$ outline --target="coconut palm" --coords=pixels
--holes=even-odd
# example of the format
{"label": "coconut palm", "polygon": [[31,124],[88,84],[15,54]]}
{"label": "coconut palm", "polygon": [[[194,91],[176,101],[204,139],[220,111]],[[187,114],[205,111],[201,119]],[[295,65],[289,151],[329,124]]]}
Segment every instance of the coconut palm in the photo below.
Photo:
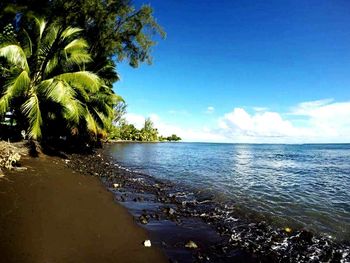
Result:
{"label": "coconut palm", "polygon": [[17,38],[9,37],[5,38],[0,45],[0,57],[6,59],[2,66],[10,76],[7,80],[0,95],[0,115],[10,110],[14,110],[17,114],[18,118],[22,118],[28,132],[28,136],[33,139],[40,139],[43,131],[48,125],[62,120],[70,130],[85,127],[96,135],[107,121],[113,118],[113,107],[119,99],[103,82],[96,74],[84,70],[85,64],[91,62],[91,58],[87,50],[88,46],[86,41],[78,36],[82,29],[71,27],[63,28],[56,24],[48,26],[43,19],[32,17],[33,22],[28,24],[28,29],[21,32]]}

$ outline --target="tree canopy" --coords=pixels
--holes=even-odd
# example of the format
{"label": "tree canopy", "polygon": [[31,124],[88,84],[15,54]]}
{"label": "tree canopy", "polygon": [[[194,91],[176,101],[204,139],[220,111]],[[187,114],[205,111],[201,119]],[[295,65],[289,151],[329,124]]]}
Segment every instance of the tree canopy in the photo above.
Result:
{"label": "tree canopy", "polygon": [[131,141],[153,142],[164,141],[180,141],[181,138],[174,134],[170,136],[166,137],[159,134],[158,129],[154,127],[154,124],[150,118],[145,119],[144,125],[141,129],[137,129],[134,125],[129,123],[121,116],[116,124],[109,132],[109,138],[111,139]]}
{"label": "tree canopy", "polygon": [[153,11],[150,6],[145,5],[137,9],[132,5],[131,1],[123,0],[36,0],[34,5],[32,0],[5,0],[0,2],[0,26],[5,26],[9,23],[16,24],[16,27],[23,27],[26,23],[25,14],[32,13],[40,17],[45,17],[48,24],[59,22],[63,28],[69,26],[83,29],[82,36],[89,44],[89,52],[94,62],[88,65],[87,69],[94,72],[98,73],[100,77],[109,80],[110,87],[118,78],[118,75],[114,69],[117,62],[127,60],[131,66],[136,67],[142,62],[151,63],[152,59],[151,54],[151,49],[156,43],[153,38],[157,36],[165,38],[165,33],[153,16]]}
{"label": "tree canopy", "polygon": [[12,111],[22,127],[27,130],[30,138],[37,139],[41,138],[43,129],[52,136],[52,131],[61,131],[61,123],[73,133],[87,130],[97,135],[100,129],[104,128],[105,123],[113,119],[113,107],[119,99],[104,83],[95,73],[85,70],[83,66],[91,61],[87,42],[78,36],[82,29],[74,27],[63,27],[59,24],[54,23],[49,26],[45,20],[32,16],[30,26],[15,33],[8,30],[2,34],[0,45],[0,56],[2,60],[2,72],[7,75],[3,80],[2,95],[0,99],[0,114]]}
{"label": "tree canopy", "polygon": [[97,136],[106,133],[119,119],[115,118],[117,111],[120,117],[125,110],[125,104],[121,97],[114,94],[113,85],[119,78],[116,68],[118,62],[127,61],[132,67],[136,67],[141,63],[152,63],[151,51],[157,37],[165,38],[165,34],[153,16],[153,9],[148,4],[136,9],[129,0],[36,0],[34,5],[32,0],[5,0],[0,2],[0,48],[0,117],[9,112],[19,125],[26,130],[31,138],[39,139],[44,133],[57,136],[87,132]]}

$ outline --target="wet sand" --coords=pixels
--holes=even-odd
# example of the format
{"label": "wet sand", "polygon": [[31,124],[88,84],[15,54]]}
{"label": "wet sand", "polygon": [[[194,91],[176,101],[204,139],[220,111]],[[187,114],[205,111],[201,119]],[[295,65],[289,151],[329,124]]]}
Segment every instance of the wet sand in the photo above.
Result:
{"label": "wet sand", "polygon": [[[95,154],[82,156],[74,154],[67,156],[71,160],[66,165],[78,172],[95,177],[99,177],[106,187],[114,194],[116,199],[132,213],[137,221],[145,227],[169,258],[175,262],[264,262],[268,263],[277,262],[350,262],[350,244],[346,242],[340,242],[307,230],[295,228],[290,231],[282,227],[277,227],[258,217],[251,218],[237,210],[235,202],[222,202],[209,192],[166,180],[160,180],[149,175],[132,171],[125,167],[120,166],[110,153],[106,144],[104,149],[96,150]],[[191,239],[199,246],[195,249],[189,249],[185,247]]]}
{"label": "wet sand", "polygon": [[96,177],[88,177],[74,172],[65,166],[62,159],[44,156],[35,159],[27,158],[22,161],[23,166],[28,167],[27,171],[7,172],[5,177],[0,179],[0,262],[108,262],[167,262],[166,258],[160,250],[154,246],[150,248],[145,248],[142,243],[148,237],[145,230],[136,225],[132,216],[127,212],[125,208],[114,202],[112,193],[108,192]]}

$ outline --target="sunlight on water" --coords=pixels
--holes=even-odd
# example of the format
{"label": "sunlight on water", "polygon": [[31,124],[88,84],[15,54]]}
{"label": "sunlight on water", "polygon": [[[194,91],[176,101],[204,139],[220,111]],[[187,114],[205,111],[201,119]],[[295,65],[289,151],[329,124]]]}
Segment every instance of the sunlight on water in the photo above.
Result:
{"label": "sunlight on water", "polygon": [[231,144],[181,143],[168,143],[148,144],[124,143],[111,146],[111,153],[118,163],[133,170],[186,185],[214,192],[216,196],[224,201],[234,201],[243,211],[261,214],[278,224],[287,224],[302,227],[344,239],[350,239],[350,145],[253,145]]}

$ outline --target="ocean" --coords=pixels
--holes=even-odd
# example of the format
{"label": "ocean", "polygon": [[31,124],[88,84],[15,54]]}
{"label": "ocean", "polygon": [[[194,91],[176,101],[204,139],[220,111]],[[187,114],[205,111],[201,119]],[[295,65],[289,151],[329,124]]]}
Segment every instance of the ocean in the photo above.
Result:
{"label": "ocean", "polygon": [[145,174],[174,183],[189,190],[198,189],[211,195],[216,201],[224,203],[234,203],[238,214],[249,217],[261,218],[276,226],[302,228],[341,240],[350,240],[350,144],[320,144],[288,145],[266,144],[230,144],[208,143],[118,143],[109,146],[109,154],[122,166],[136,172]]}

